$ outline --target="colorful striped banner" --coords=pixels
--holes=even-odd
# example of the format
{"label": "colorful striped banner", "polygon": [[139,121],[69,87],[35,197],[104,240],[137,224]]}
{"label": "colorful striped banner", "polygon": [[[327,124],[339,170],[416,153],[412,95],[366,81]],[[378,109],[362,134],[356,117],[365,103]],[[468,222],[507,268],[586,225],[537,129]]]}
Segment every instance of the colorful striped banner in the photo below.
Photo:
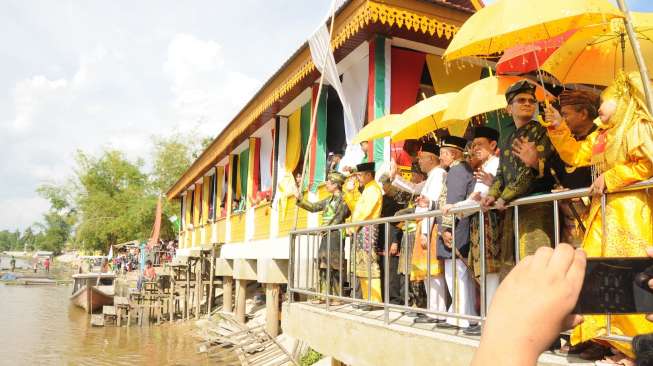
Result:
{"label": "colorful striped banner", "polygon": [[237,187],[239,194],[239,199],[243,200],[247,198],[247,189],[249,162],[249,155],[250,150],[249,151],[249,147],[239,154],[238,163],[238,182]]}
{"label": "colorful striped banner", "polygon": [[[308,187],[312,192],[316,192],[318,184],[326,180],[326,169],[327,147],[326,143],[327,131],[327,93],[324,87],[320,95],[319,104],[316,99],[317,97],[318,86],[314,85],[313,89],[312,104],[317,106],[316,111],[317,115],[312,138],[309,142],[309,160],[307,170],[304,181],[304,188]],[[304,113],[304,107],[302,107],[302,116]]]}
{"label": "colorful striped banner", "polygon": [[248,160],[247,189],[247,194],[248,200],[247,204],[249,208],[251,202],[256,199],[257,194],[260,190],[260,158],[261,138],[251,137],[249,139],[249,150],[251,153]]}
{"label": "colorful striped banner", "polygon": [[[390,112],[390,93],[391,69],[390,65],[391,57],[391,45],[389,40],[383,36],[379,35],[369,43],[370,50],[369,55],[368,100],[368,123],[376,119],[384,116]],[[377,169],[385,160],[389,159],[390,152],[389,139],[384,138],[371,141],[368,146],[368,161],[375,161]]]}

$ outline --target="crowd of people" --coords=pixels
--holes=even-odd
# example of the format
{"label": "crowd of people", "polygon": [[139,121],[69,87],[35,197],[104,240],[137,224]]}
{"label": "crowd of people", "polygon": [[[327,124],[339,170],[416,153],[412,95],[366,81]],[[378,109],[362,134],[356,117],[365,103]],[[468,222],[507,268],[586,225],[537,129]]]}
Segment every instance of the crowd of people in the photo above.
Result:
{"label": "crowd of people", "polygon": [[[479,315],[480,309],[481,261],[485,264],[485,293],[490,317],[499,318],[517,304],[507,304],[505,293],[512,291],[528,297],[538,291],[536,287],[571,286],[557,291],[580,291],[577,263],[587,257],[622,257],[647,256],[646,248],[653,243],[653,194],[646,190],[622,190],[627,186],[653,177],[653,119],[647,109],[639,73],[620,74],[615,83],[599,95],[587,90],[565,90],[558,97],[557,106],[548,105],[540,115],[534,85],[525,79],[513,85],[506,91],[507,111],[514,123],[514,129],[506,136],[487,126],[473,127],[469,139],[446,134],[424,141],[413,155],[410,179],[404,178],[395,164],[385,171],[378,171],[376,163],[364,161],[343,170],[341,156],[333,156],[327,181],[328,198],[315,203],[306,202],[298,193],[298,206],[313,212],[322,212],[323,226],[438,210],[443,214],[413,221],[394,222],[390,225],[365,225],[325,233],[318,252],[320,292],[341,296],[339,283],[345,282],[357,298],[427,309],[441,315],[428,316],[418,312],[405,312],[419,323],[435,323],[438,328],[459,329],[470,335],[481,335],[479,323],[443,314]],[[609,326],[605,316],[585,316],[582,324],[576,322],[565,352],[578,353],[585,359],[617,359],[624,364],[635,357],[631,344],[596,339],[608,333],[631,336],[653,332],[653,325],[642,315],[613,315]],[[555,247],[554,209],[552,202],[521,205],[517,215],[508,207],[514,200],[528,196],[590,186],[589,197],[560,201],[559,239],[571,245]],[[344,239],[347,235],[353,239],[349,267],[352,279],[344,278]],[[539,257],[564,256],[564,264],[538,267]],[[573,284],[546,282],[547,276],[570,272]],[[459,214],[454,209],[478,203],[485,214]],[[533,327],[535,323],[525,315],[524,319],[510,318],[511,327]],[[482,333],[495,331],[501,320],[487,321]],[[574,304],[556,309],[569,315]],[[553,336],[542,341],[549,347],[557,338]],[[388,289],[383,288],[386,269],[389,277]],[[558,335],[562,325],[549,322]],[[545,303],[532,311],[549,311]],[[485,253],[481,253],[481,232],[484,236]],[[601,210],[602,194],[606,194],[605,209]],[[330,283],[326,272],[330,265]],[[358,306],[369,311],[369,305]]]}

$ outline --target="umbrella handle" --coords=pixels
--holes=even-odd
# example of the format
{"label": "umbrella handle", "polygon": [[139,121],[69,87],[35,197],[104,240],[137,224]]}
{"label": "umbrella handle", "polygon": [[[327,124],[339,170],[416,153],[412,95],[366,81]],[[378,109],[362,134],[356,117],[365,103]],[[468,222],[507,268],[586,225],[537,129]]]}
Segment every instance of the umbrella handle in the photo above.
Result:
{"label": "umbrella handle", "polygon": [[[544,85],[543,78],[541,73],[539,61],[537,55],[537,54],[534,50],[533,53],[536,62],[537,70],[538,78],[539,76],[541,86],[545,93],[544,94],[544,98],[545,108],[548,109],[550,105],[546,94],[546,89]],[[548,127],[552,124],[550,123],[545,122],[541,115],[537,115],[537,119],[540,124],[545,127]]]}

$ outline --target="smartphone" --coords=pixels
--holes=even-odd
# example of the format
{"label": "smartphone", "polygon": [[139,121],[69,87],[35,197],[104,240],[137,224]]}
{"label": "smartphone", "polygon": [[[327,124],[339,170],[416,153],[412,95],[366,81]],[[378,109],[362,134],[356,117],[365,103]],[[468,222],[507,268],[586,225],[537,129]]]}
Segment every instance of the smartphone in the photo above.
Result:
{"label": "smartphone", "polygon": [[620,314],[653,313],[653,292],[648,285],[649,280],[653,278],[653,259],[646,257],[634,257],[632,258],[588,258],[584,281],[574,313],[579,314]]}

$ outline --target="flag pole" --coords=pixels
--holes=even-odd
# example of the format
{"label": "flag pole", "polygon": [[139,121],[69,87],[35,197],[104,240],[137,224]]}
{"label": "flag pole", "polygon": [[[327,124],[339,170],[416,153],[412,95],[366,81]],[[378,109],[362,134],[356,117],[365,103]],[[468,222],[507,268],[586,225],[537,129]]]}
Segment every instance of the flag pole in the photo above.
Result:
{"label": "flag pole", "polygon": [[[322,65],[322,69],[316,99],[315,106],[312,110],[312,113],[307,148],[304,155],[301,178],[298,188],[299,193],[301,196],[306,171],[307,163],[310,151],[310,142],[312,141],[314,132],[317,115],[317,111],[323,87],[325,74],[325,69],[327,58],[325,57]],[[331,18],[329,30],[329,45],[332,37],[335,18],[335,0],[333,0],[331,10]],[[298,216],[298,206],[295,204],[295,215],[293,227],[293,231],[297,228]]]}
{"label": "flag pole", "polygon": [[617,0],[618,7],[625,14],[624,22],[625,26],[641,76],[648,109],[649,113],[653,113],[653,97],[652,97],[650,81],[646,63],[645,63],[638,39],[637,38],[632,23],[631,14],[625,0]]}

